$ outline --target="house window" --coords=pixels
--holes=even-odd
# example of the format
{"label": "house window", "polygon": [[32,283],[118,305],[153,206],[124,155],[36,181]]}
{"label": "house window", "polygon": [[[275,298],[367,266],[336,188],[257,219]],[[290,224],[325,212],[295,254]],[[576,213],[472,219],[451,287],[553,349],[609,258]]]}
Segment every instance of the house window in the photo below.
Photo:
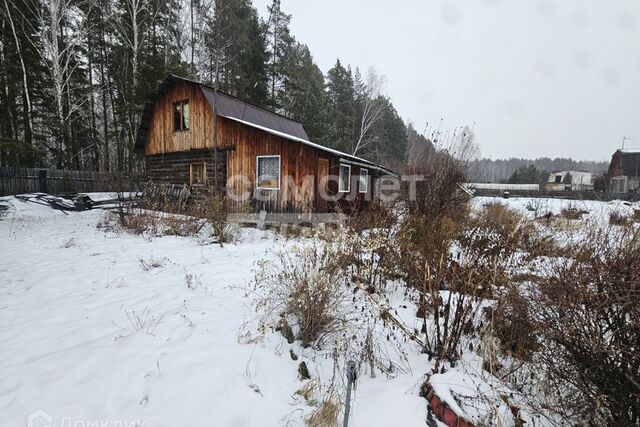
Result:
{"label": "house window", "polygon": [[362,193],[367,193],[368,191],[368,181],[369,183],[368,170],[366,169],[361,169],[360,172],[359,192]]}
{"label": "house window", "polygon": [[190,163],[190,185],[195,186],[202,186],[206,185],[206,166],[204,162],[200,163]]}
{"label": "house window", "polygon": [[269,156],[257,156],[257,170],[256,174],[257,180],[257,189],[279,190],[280,186],[280,155],[271,155]]}
{"label": "house window", "polygon": [[182,101],[176,102],[173,105],[174,128],[174,132],[179,131],[184,131],[189,130],[189,120],[190,116],[189,103],[187,99]]}
{"label": "house window", "polygon": [[351,166],[344,164],[340,164],[339,173],[339,185],[338,191],[342,193],[350,193],[350,184]]}
{"label": "house window", "polygon": [[563,176],[561,175],[556,175],[555,178],[555,183],[562,183]]}

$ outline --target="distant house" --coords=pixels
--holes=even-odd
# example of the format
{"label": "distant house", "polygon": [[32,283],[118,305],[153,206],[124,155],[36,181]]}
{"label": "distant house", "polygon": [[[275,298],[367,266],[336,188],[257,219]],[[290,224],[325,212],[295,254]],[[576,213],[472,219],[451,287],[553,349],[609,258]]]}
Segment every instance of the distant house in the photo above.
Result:
{"label": "distant house", "polygon": [[153,183],[191,186],[193,189],[216,186],[230,197],[238,210],[297,213],[332,212],[337,210],[364,209],[375,196],[379,179],[394,173],[376,163],[311,142],[301,123],[276,113],[257,107],[199,82],[170,74],[146,104],[137,136],[136,147],[145,157],[148,176]]}
{"label": "distant house", "polygon": [[640,150],[630,150],[618,149],[612,156],[607,175],[609,182],[609,191],[615,193],[620,193],[637,192],[640,187]]}
{"label": "distant house", "polygon": [[547,184],[545,186],[545,191],[586,191],[594,189],[595,177],[594,173],[582,171],[569,170],[565,171],[552,172],[549,176]]}

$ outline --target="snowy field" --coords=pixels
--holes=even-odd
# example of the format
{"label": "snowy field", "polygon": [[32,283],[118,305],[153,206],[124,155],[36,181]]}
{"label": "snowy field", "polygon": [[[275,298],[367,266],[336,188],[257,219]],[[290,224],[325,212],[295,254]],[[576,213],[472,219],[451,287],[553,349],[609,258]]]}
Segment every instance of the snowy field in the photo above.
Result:
{"label": "snowy field", "polygon": [[[295,392],[303,385],[297,374],[298,363],[290,358],[289,345],[280,335],[271,334],[260,344],[241,344],[242,325],[255,320],[255,311],[245,296],[255,263],[283,244],[273,233],[242,229],[237,242],[223,246],[200,243],[196,239],[177,237],[146,238],[123,233],[106,232],[95,227],[104,213],[99,210],[64,213],[31,203],[5,198],[11,207],[0,219],[0,343],[0,410],[3,426],[24,426],[29,415],[39,410],[46,411],[55,427],[72,421],[84,426],[96,421],[151,426],[256,426],[301,425],[304,417],[312,410]],[[400,413],[403,426],[423,426],[427,402],[418,396],[418,387],[428,362],[416,352],[411,361],[412,372],[391,380],[362,378],[357,387],[351,426],[396,426]],[[322,374],[322,360],[309,352],[307,363],[312,376]],[[37,425],[47,426],[44,414]],[[137,318],[145,327],[136,331]],[[305,361],[303,349],[296,349]]]}
{"label": "snowy field", "polygon": [[[0,198],[9,209],[0,215],[0,400],[1,426],[24,426],[31,413],[38,419],[33,425],[87,425],[98,422],[116,425],[175,426],[256,426],[302,425],[313,408],[295,392],[304,385],[297,373],[298,365],[304,359],[313,378],[328,379],[333,364],[325,355],[287,343],[280,334],[266,333],[264,340],[250,340],[244,333],[256,324],[256,312],[246,294],[257,262],[288,243],[274,233],[248,229],[239,230],[236,241],[222,246],[193,238],[169,236],[149,238],[97,228],[105,213],[99,210],[64,213],[12,198]],[[425,426],[427,402],[417,394],[431,363],[411,342],[406,349],[410,369],[391,378],[379,374],[374,380],[364,375],[358,381],[350,426]],[[498,200],[531,215],[532,204],[555,213],[570,207],[587,210],[589,220],[604,222],[612,210],[632,214],[633,206],[619,202],[606,203],[560,200],[475,198],[474,206]],[[471,355],[452,370],[432,380],[444,400],[457,403],[446,396],[449,388],[464,396],[467,382],[491,383],[482,377],[481,361]],[[397,296],[389,302],[409,328],[419,328],[414,306]],[[301,360],[292,361],[289,350],[293,349]],[[491,386],[482,393],[491,394]]]}

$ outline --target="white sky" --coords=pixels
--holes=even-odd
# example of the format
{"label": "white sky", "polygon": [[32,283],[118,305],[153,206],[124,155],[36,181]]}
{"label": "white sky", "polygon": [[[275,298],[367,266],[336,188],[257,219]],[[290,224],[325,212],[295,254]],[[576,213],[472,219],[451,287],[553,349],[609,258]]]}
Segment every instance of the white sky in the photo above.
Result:
{"label": "white sky", "polygon": [[[494,158],[515,157],[566,156],[581,160],[608,160],[615,149],[620,147],[623,136],[636,138],[625,145],[640,147],[640,0],[440,0],[282,0],[282,10],[292,15],[291,31],[298,40],[307,44],[324,73],[340,58],[343,63],[359,67],[363,72],[372,65],[387,78],[386,91],[403,118],[411,120],[420,132],[427,122],[436,123],[443,117],[445,129],[476,122],[475,130],[482,156]],[[254,4],[264,17],[270,0],[254,0]]]}

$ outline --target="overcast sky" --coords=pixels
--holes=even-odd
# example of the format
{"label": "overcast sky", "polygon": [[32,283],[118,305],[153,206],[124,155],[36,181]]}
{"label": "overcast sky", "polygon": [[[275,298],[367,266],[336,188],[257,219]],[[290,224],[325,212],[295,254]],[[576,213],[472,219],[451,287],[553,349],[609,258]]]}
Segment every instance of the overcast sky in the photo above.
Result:
{"label": "overcast sky", "polygon": [[[337,58],[364,71],[372,65],[387,78],[386,92],[403,118],[412,121],[417,129],[423,130],[426,122],[436,123],[443,117],[444,128],[476,124],[475,129],[482,156],[491,158],[518,157],[563,156],[583,160],[608,160],[615,149],[620,147],[623,136],[636,138],[625,146],[640,147],[640,0],[370,0],[282,0],[282,10],[292,15],[291,29],[297,40],[307,44],[323,72],[332,67]],[[261,15],[266,16],[268,0],[253,0]]]}

